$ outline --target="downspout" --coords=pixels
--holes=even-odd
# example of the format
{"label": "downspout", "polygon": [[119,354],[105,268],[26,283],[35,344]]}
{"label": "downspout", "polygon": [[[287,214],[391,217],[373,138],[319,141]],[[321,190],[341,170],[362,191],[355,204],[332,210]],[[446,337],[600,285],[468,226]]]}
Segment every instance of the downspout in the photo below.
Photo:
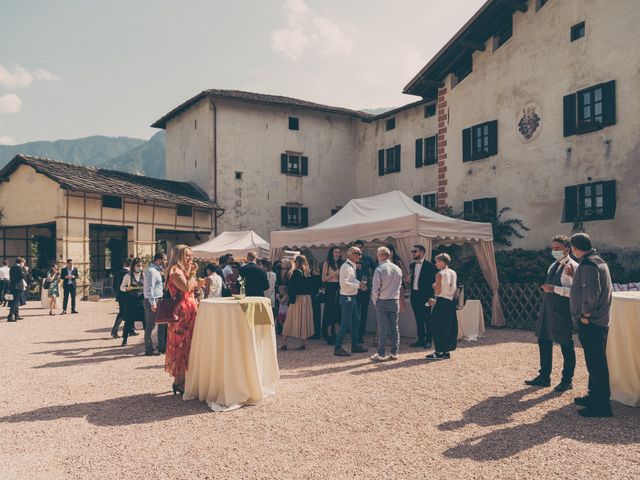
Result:
{"label": "downspout", "polygon": [[[217,106],[211,97],[208,97],[213,114],[213,141],[212,150],[213,176],[211,173],[211,169],[209,169],[209,189],[213,191],[213,200],[218,206],[217,189]],[[218,210],[214,210],[214,230],[216,237],[218,234],[218,218],[224,214],[224,208],[221,212]]]}

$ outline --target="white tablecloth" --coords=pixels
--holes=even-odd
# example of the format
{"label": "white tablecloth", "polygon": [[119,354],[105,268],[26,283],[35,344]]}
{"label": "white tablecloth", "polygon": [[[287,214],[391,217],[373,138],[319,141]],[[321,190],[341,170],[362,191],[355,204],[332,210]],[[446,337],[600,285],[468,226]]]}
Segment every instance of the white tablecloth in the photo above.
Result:
{"label": "white tablecloth", "polygon": [[634,407],[640,407],[640,292],[615,292],[613,296],[611,312],[611,321],[608,335],[606,351],[610,377],[611,399],[626,405]]}
{"label": "white tablecloth", "polygon": [[458,339],[471,340],[478,340],[479,338],[484,336],[485,330],[483,310],[480,300],[467,300],[463,309],[457,311],[458,327]]}
{"label": "white tablecloth", "polygon": [[[248,320],[239,303],[233,299],[221,298],[205,300],[200,304],[193,337],[186,380],[184,400],[197,399],[207,402],[214,411],[232,410],[246,404],[254,405],[260,403],[264,397],[275,394],[279,376],[275,331],[273,325],[254,325]],[[247,297],[247,301],[266,302],[268,306],[269,318],[273,321],[269,299],[260,297]]]}

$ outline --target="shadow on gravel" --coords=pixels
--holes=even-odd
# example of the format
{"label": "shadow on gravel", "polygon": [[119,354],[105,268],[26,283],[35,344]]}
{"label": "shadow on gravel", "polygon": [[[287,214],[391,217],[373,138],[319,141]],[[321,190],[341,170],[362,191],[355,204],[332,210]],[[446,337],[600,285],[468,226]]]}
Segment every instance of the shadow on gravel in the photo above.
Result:
{"label": "shadow on gravel", "polygon": [[[467,439],[444,452],[446,458],[467,459],[478,461],[493,461],[511,457],[531,448],[544,444],[555,438],[567,438],[578,442],[613,445],[628,445],[640,442],[640,430],[638,426],[640,419],[640,410],[614,404],[614,418],[592,419],[585,419],[578,416],[576,405],[570,404],[558,409],[549,411],[541,420],[535,423],[522,424],[492,431],[486,434]],[[454,430],[472,423],[488,427],[508,423],[512,414],[523,411],[556,395],[549,393],[531,400],[519,401],[526,393],[534,391],[531,389],[524,389],[502,397],[492,397],[465,411],[463,420],[456,422],[446,422],[438,427],[442,430]]]}
{"label": "shadow on gravel", "polygon": [[68,418],[85,418],[90,423],[97,426],[108,427],[150,423],[168,420],[175,418],[206,413],[211,411],[204,402],[185,402],[178,396],[163,394],[141,394],[100,401],[47,407],[0,418],[0,423],[15,423],[58,420]]}
{"label": "shadow on gravel", "polygon": [[[129,358],[142,355],[144,351],[144,344],[138,344],[122,347],[115,344],[110,347],[85,347],[74,349],[74,348],[53,350],[45,352],[34,352],[37,354],[46,354],[65,357],[67,360],[51,362],[33,367],[34,369],[68,367],[100,363]],[[81,355],[91,350],[99,350],[87,355]]]}

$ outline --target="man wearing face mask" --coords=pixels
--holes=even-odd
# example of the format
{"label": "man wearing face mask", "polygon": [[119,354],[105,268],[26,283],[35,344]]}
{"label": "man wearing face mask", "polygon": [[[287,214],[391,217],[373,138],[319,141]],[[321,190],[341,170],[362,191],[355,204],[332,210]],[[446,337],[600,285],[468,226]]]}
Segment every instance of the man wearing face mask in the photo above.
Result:
{"label": "man wearing face mask", "polygon": [[551,381],[553,342],[560,344],[564,361],[561,381],[555,388],[555,392],[562,392],[572,389],[572,382],[576,361],[572,332],[572,321],[570,309],[570,292],[573,281],[573,273],[577,267],[577,263],[569,256],[570,248],[570,239],[563,235],[558,235],[552,238],[551,247],[551,254],[555,260],[548,270],[546,281],[541,287],[544,292],[541,307],[537,321],[535,333],[538,338],[538,342],[540,357],[540,366],[539,375],[533,379],[525,381],[526,385],[548,387]]}

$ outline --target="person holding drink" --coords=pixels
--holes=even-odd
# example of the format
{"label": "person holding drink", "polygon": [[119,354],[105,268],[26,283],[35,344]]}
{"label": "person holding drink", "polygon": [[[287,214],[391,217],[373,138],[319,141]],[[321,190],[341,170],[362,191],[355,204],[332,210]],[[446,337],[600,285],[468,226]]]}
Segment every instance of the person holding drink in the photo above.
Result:
{"label": "person holding drink", "polygon": [[373,274],[376,268],[376,262],[369,256],[364,253],[365,242],[362,240],[356,240],[352,245],[361,249],[362,255],[356,265],[356,275],[357,279],[365,284],[365,288],[358,291],[357,300],[360,313],[360,325],[357,333],[358,339],[358,343],[363,344],[368,318],[368,313],[371,296],[371,290]]}
{"label": "person holding drink", "polygon": [[119,290],[125,294],[125,313],[124,311],[125,324],[123,332],[123,340],[120,346],[126,346],[129,336],[135,327],[135,321],[139,320],[144,323],[144,308],[143,303],[144,297],[143,293],[144,277],[142,270],[142,260],[137,257],[132,260],[130,272],[124,276]]}

